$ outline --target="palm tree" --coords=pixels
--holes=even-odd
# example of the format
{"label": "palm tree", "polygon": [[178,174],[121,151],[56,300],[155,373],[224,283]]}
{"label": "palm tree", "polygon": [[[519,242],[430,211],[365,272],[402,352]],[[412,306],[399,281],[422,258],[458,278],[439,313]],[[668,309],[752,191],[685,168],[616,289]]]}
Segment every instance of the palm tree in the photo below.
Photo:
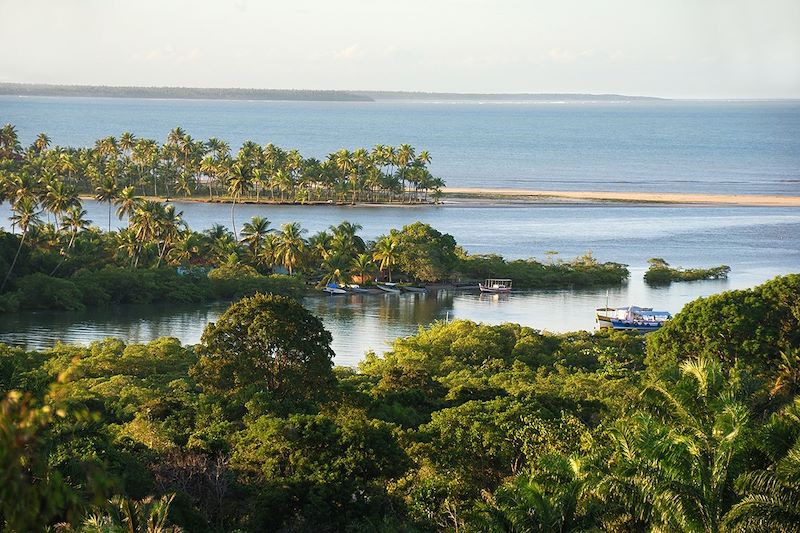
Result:
{"label": "palm tree", "polygon": [[50,145],[51,140],[45,133],[40,133],[34,142],[34,146],[39,153],[45,152]]}
{"label": "palm tree", "polygon": [[300,224],[296,223],[287,223],[282,225],[282,231],[277,235],[275,245],[275,254],[277,262],[288,269],[290,275],[292,275],[294,270],[302,264],[306,249],[306,243],[302,236],[307,230],[301,229]]}
{"label": "palm tree", "polygon": [[114,198],[114,204],[118,206],[116,214],[120,220],[125,216],[127,217],[128,225],[130,227],[130,218],[140,204],[141,203],[141,199],[135,195],[134,186],[127,186],[120,190],[118,195]]}
{"label": "palm tree", "polygon": [[0,286],[0,292],[1,294],[14,268],[25,240],[30,228],[38,226],[41,222],[38,216],[38,206],[34,200],[29,196],[25,196],[16,201],[12,207],[13,213],[10,219],[14,225],[20,228],[21,234],[21,238],[18,247],[11,264]]}
{"label": "palm tree", "polygon": [[[736,481],[736,490],[744,498],[730,509],[724,520],[725,530],[736,532],[758,532],[763,531],[800,532],[800,438],[795,437],[794,443],[785,454],[767,469],[748,472],[740,476]],[[800,434],[800,397],[796,397],[793,402],[777,415],[773,415],[773,419],[768,426],[779,427],[782,434],[787,426],[792,428],[792,432],[795,436]]]}
{"label": "palm tree", "polygon": [[132,269],[138,266],[140,252],[144,244],[139,238],[135,229],[131,227],[118,231],[114,236],[115,243],[118,250],[126,255],[130,263],[129,265]]}
{"label": "palm tree", "polygon": [[589,478],[588,473],[581,460],[556,454],[547,454],[538,457],[533,474],[522,473],[500,487],[494,495],[489,497],[489,501],[487,530],[494,530],[518,532],[584,531],[591,530],[591,524],[583,524],[577,511]]}
{"label": "palm tree", "polygon": [[403,195],[406,189],[405,180],[405,176],[407,168],[414,159],[414,148],[408,144],[401,144],[398,148],[396,153],[395,160],[400,176],[401,183],[403,187]]}
{"label": "palm tree", "polygon": [[110,501],[110,509],[101,513],[89,514],[81,526],[80,531],[89,532],[98,532],[124,531],[128,533],[182,533],[182,528],[168,525],[169,521],[169,509],[175,495],[169,496],[162,496],[159,500],[149,497],[142,500],[133,500],[119,496],[114,496]]}
{"label": "palm tree", "polygon": [[244,224],[241,231],[241,242],[246,243],[250,249],[251,253],[255,257],[260,254],[261,248],[266,236],[274,230],[269,227],[271,223],[265,218],[258,216],[253,216],[251,221]]}
{"label": "palm tree", "polygon": [[46,192],[42,204],[45,209],[54,215],[56,224],[59,225],[59,215],[72,207],[80,204],[74,188],[64,183],[63,181],[57,179],[46,186]]}
{"label": "palm tree", "polygon": [[65,213],[61,220],[61,229],[70,234],[70,238],[61,260],[54,268],[49,275],[53,276],[66,259],[67,255],[73,246],[76,238],[79,232],[89,227],[91,220],[86,219],[87,212],[81,206],[79,202],[77,204],[70,207]]}
{"label": "palm tree", "polygon": [[745,447],[750,423],[750,414],[739,389],[741,381],[736,375],[726,375],[718,360],[701,358],[684,361],[680,366],[681,377],[675,384],[659,382],[646,388],[645,395],[652,407],[627,419],[620,419],[609,432],[613,450],[608,470],[595,485],[594,492],[602,501],[622,506],[635,519],[653,529],[665,531],[717,532],[721,530],[723,519],[730,506],[734,480],[743,467]]}
{"label": "palm tree", "polygon": [[69,243],[67,247],[68,251],[73,245],[76,237],[79,232],[89,227],[91,223],[91,220],[86,219],[87,212],[78,204],[69,208],[61,220],[61,228],[66,231],[71,235]]}
{"label": "palm tree", "polygon": [[365,282],[371,274],[374,267],[373,259],[368,253],[361,253],[354,258],[351,263],[350,268],[359,278],[361,283]]}
{"label": "palm tree", "polygon": [[252,185],[252,177],[249,168],[240,162],[237,162],[232,165],[228,175],[228,191],[232,198],[231,213],[233,234],[236,235],[235,214],[235,208],[236,200],[248,191]]}
{"label": "palm tree", "polygon": [[95,197],[99,202],[108,202],[108,231],[110,234],[111,228],[111,217],[112,207],[117,195],[117,186],[116,182],[112,176],[106,176],[101,183],[95,189]]}
{"label": "palm tree", "polygon": [[182,220],[183,211],[176,211],[175,205],[169,204],[163,208],[160,218],[157,224],[157,236],[160,248],[157,266],[159,266],[169,250],[180,235],[182,230],[186,228],[186,223]]}
{"label": "palm tree", "polygon": [[342,149],[332,154],[333,160],[336,166],[342,174],[342,182],[346,183],[351,172],[354,166],[351,153],[347,149]]}
{"label": "palm tree", "polygon": [[18,154],[21,149],[16,128],[11,124],[5,124],[0,130],[0,157],[5,158],[11,158],[14,154]]}
{"label": "palm tree", "polygon": [[169,251],[167,255],[170,259],[180,264],[186,264],[191,262],[200,255],[202,243],[198,234],[188,231],[180,235],[180,236]]}
{"label": "palm tree", "polygon": [[344,221],[336,226],[329,226],[332,233],[332,244],[338,253],[347,257],[352,257],[366,250],[366,246],[362,238],[356,233],[363,228],[361,225]]}
{"label": "palm tree", "polygon": [[377,241],[373,248],[373,260],[379,263],[379,269],[382,271],[387,270],[388,274],[389,282],[392,282],[391,268],[396,263],[399,251],[397,246],[397,242],[392,236],[385,236]]}

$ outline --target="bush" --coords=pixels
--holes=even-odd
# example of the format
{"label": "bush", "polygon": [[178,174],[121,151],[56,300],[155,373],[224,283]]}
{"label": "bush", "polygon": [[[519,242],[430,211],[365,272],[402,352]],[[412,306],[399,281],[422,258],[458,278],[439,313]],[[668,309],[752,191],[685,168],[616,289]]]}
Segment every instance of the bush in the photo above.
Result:
{"label": "bush", "polygon": [[48,276],[42,273],[35,273],[20,279],[17,284],[19,288],[16,294],[20,307],[30,309],[84,310],[85,306],[82,301],[82,294],[78,287],[72,281]]}
{"label": "bush", "polygon": [[260,274],[252,267],[236,263],[223,265],[207,273],[211,292],[216,299],[236,299],[254,294],[258,292],[278,294],[295,298],[301,297],[305,290],[303,283],[299,278],[293,276],[277,275],[264,276]]}

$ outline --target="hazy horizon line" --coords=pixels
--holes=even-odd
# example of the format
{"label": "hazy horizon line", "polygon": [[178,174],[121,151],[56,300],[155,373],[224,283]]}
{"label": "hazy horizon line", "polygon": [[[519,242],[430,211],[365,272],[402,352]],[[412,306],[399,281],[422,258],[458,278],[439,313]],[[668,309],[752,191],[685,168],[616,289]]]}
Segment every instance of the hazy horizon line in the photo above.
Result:
{"label": "hazy horizon line", "polygon": [[[515,98],[526,97],[592,97],[606,99],[615,97],[631,100],[679,101],[798,101],[800,97],[755,97],[741,98],[719,97],[671,97],[618,93],[596,92],[538,92],[526,91],[488,92],[411,90],[401,89],[333,89],[241,87],[170,85],[125,85],[103,84],[45,83],[39,83],[8,81],[0,81],[0,88],[26,88],[34,90],[38,88],[67,89],[75,90],[86,89],[141,90],[155,91],[159,90],[180,91],[231,91],[275,93],[304,93],[309,94],[318,93],[361,96],[372,95],[408,95],[431,96],[466,97],[511,97]],[[124,96],[106,96],[110,97],[126,97]],[[14,95],[6,92],[6,96]],[[50,95],[33,95],[37,96],[52,96]],[[18,96],[30,96],[24,94]]]}

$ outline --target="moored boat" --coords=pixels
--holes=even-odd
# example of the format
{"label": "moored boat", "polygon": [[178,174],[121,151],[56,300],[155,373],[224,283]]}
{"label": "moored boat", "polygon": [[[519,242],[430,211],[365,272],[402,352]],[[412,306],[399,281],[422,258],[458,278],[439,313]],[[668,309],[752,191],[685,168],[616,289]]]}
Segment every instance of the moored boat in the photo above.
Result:
{"label": "moored boat", "polygon": [[370,291],[369,289],[361,287],[360,285],[356,284],[349,284],[348,286],[347,284],[347,288],[350,292],[357,293],[369,293]]}
{"label": "moored boat", "polygon": [[321,290],[332,295],[338,295],[345,294],[348,292],[344,288],[335,283],[329,283]]}
{"label": "moored boat", "polygon": [[630,330],[634,330],[645,332],[655,331],[664,325],[672,316],[668,311],[656,311],[651,308],[633,306],[616,308],[606,307],[596,309],[596,320],[600,329]]}
{"label": "moored boat", "polygon": [[481,292],[494,293],[510,293],[512,289],[512,279],[486,279],[484,283],[479,283],[479,288]]}
{"label": "moored boat", "polygon": [[426,293],[427,289],[425,287],[407,286],[402,286],[400,287],[404,292],[419,293]]}
{"label": "moored boat", "polygon": [[381,284],[379,283],[375,285],[381,290],[385,292],[394,294],[398,294],[402,291],[396,287],[396,284],[392,283],[387,283]]}

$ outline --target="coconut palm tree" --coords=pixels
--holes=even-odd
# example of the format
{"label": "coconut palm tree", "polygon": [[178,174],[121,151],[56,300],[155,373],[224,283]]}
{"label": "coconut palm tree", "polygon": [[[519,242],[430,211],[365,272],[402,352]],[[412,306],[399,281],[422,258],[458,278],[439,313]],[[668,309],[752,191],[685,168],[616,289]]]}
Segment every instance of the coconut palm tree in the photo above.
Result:
{"label": "coconut palm tree", "polygon": [[136,208],[141,204],[141,199],[135,195],[135,191],[133,186],[127,186],[120,190],[114,199],[114,204],[118,206],[116,212],[116,214],[120,220],[125,216],[127,217],[128,226],[130,226],[130,221],[131,215],[135,212]]}
{"label": "coconut palm tree", "polygon": [[389,282],[392,282],[392,276],[391,269],[394,264],[396,264],[399,252],[397,242],[392,236],[384,236],[375,243],[372,254],[373,260],[379,264],[379,269],[383,272],[385,269],[388,273]]}
{"label": "coconut palm tree", "polygon": [[138,237],[135,229],[131,227],[118,231],[113,237],[118,251],[122,252],[128,259],[130,268],[134,268],[138,266],[140,254],[144,244]]}
{"label": "coconut palm tree", "polygon": [[270,227],[271,223],[268,219],[260,216],[253,216],[250,221],[244,224],[240,233],[242,237],[240,241],[247,244],[255,255],[259,252],[264,240],[268,234],[275,231]]}
{"label": "coconut palm tree", "polygon": [[414,159],[414,148],[408,144],[401,144],[398,148],[395,157],[395,162],[397,166],[401,183],[403,187],[403,196],[405,196],[406,186],[406,173],[409,166]]}
{"label": "coconut palm tree", "polygon": [[80,205],[75,189],[64,182],[57,179],[47,185],[45,195],[43,199],[42,206],[48,211],[54,215],[56,225],[59,225],[59,216],[71,207]]}
{"label": "coconut palm tree", "polygon": [[[758,532],[763,531],[800,532],[800,438],[795,437],[794,444],[768,468],[744,473],[736,481],[736,490],[744,498],[732,507],[725,517],[724,524],[726,530],[734,532]],[[780,428],[779,432],[784,433],[788,427],[795,436],[800,434],[800,397],[796,397],[783,411],[774,416],[768,425]],[[775,439],[780,442],[784,439]]]}
{"label": "coconut palm tree", "polygon": [[228,174],[228,191],[232,198],[231,210],[232,226],[234,235],[236,235],[235,214],[235,206],[237,199],[246,193],[252,186],[252,176],[249,168],[241,162],[238,161],[232,165]]}
{"label": "coconut palm tree", "polygon": [[81,205],[77,204],[70,207],[65,213],[61,220],[61,229],[70,234],[70,240],[67,247],[68,251],[73,246],[77,234],[87,228],[91,225],[91,220],[85,218],[87,214],[86,210],[82,209]]}
{"label": "coconut palm tree", "polygon": [[356,233],[364,228],[359,224],[355,224],[348,221],[344,221],[335,226],[330,226],[332,237],[332,244],[335,249],[344,256],[351,257],[364,252],[366,249],[366,245],[362,238]]}
{"label": "coconut palm tree", "polygon": [[99,201],[108,203],[108,232],[111,232],[111,218],[112,206],[116,198],[118,190],[115,179],[111,176],[105,176],[100,184],[95,189],[95,199]]}
{"label": "coconut palm tree", "polygon": [[157,222],[157,236],[159,248],[159,252],[158,261],[156,266],[159,267],[162,261],[180,235],[182,230],[186,229],[186,224],[182,217],[183,211],[177,211],[174,205],[170,204],[164,207]]}
{"label": "coconut palm tree", "polygon": [[44,152],[50,147],[51,139],[44,133],[40,133],[37,137],[33,144],[33,145],[38,153]]}
{"label": "coconut palm tree", "polygon": [[7,158],[11,158],[14,154],[18,154],[21,150],[21,146],[19,142],[18,135],[15,126],[11,124],[5,124],[0,130],[0,157]]}
{"label": "coconut palm tree", "polygon": [[0,287],[1,294],[16,264],[21,250],[30,229],[39,225],[41,221],[38,216],[39,213],[37,204],[33,198],[26,196],[16,201],[12,207],[13,214],[10,218],[12,224],[19,228],[21,232],[21,238],[17,250]]}
{"label": "coconut palm tree", "polygon": [[350,268],[355,275],[359,277],[361,283],[363,283],[370,277],[374,267],[373,259],[368,253],[360,253],[351,261]]}
{"label": "coconut palm tree", "polygon": [[658,382],[645,390],[649,408],[627,419],[620,419],[609,432],[613,450],[608,469],[595,485],[594,494],[604,502],[622,506],[635,520],[653,530],[667,531],[716,532],[721,530],[724,517],[731,504],[734,479],[742,471],[750,421],[750,414],[740,389],[741,378],[725,373],[719,361],[701,358],[684,361],[680,366],[681,378],[675,383]]}
{"label": "coconut palm tree", "polygon": [[79,201],[77,204],[72,206],[66,210],[61,220],[61,230],[69,234],[70,238],[61,260],[50,273],[52,277],[62,265],[74,244],[78,233],[84,230],[90,226],[91,220],[86,219],[87,212],[81,206]]}
{"label": "coconut palm tree", "polygon": [[534,473],[521,473],[500,487],[495,494],[488,497],[489,507],[486,511],[487,517],[485,529],[518,532],[550,532],[585,531],[592,530],[591,523],[583,523],[577,511],[589,480],[589,471],[581,459],[554,454],[547,454],[537,458]]}
{"label": "coconut palm tree", "polygon": [[[86,532],[112,532],[123,531],[127,533],[180,533],[184,530],[177,526],[169,525],[169,509],[175,495],[168,495],[156,500],[151,496],[142,500],[134,500],[115,495],[110,501],[110,507],[104,511],[88,515],[81,526],[79,531]],[[66,529],[67,533],[72,529]]]}
{"label": "coconut palm tree", "polygon": [[184,264],[190,263],[201,255],[202,244],[202,240],[196,233],[188,231],[181,234],[167,254],[167,256],[173,263]]}
{"label": "coconut palm tree", "polygon": [[302,266],[304,257],[306,250],[306,242],[301,235],[307,231],[302,229],[297,222],[283,224],[281,232],[276,236],[275,247],[275,252],[276,262],[288,269],[291,276],[296,268]]}

